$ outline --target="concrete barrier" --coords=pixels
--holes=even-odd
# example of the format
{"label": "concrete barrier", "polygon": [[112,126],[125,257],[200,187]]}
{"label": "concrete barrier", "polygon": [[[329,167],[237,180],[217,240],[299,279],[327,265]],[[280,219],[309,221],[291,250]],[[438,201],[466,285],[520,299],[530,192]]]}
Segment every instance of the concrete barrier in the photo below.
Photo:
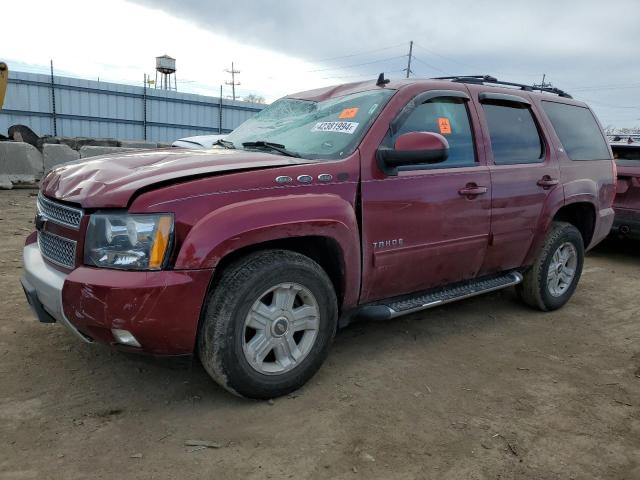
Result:
{"label": "concrete barrier", "polygon": [[42,177],[44,167],[42,154],[36,148],[29,144],[21,142],[4,141],[0,143],[0,185],[4,188],[11,188],[11,185],[19,183],[32,183],[36,180]]}
{"label": "concrete barrier", "polygon": [[[32,183],[42,178],[43,174],[59,165],[82,158],[87,158],[101,155],[125,153],[158,148],[159,144],[153,142],[135,141],[118,141],[111,139],[73,138],[62,137],[46,137],[39,140],[37,148],[28,143],[13,141],[0,141],[0,188],[7,189],[18,183]],[[114,143],[123,146],[115,146]]]}
{"label": "concrete barrier", "polygon": [[121,147],[128,148],[152,149],[158,148],[158,144],[153,142],[149,142],[129,140],[122,140],[119,142]]}
{"label": "concrete barrier", "polygon": [[61,137],[45,136],[40,139],[40,144],[63,144],[67,145],[74,150],[79,151],[82,146],[102,146],[115,147],[120,146],[120,142],[118,140],[105,138],[79,137]]}
{"label": "concrete barrier", "polygon": [[44,169],[46,173],[54,167],[70,161],[76,160],[80,158],[80,153],[77,151],[64,144],[44,144],[43,147]]}
{"label": "concrete barrier", "polygon": [[9,190],[13,188],[13,184],[10,177],[7,175],[0,174],[0,190]]}
{"label": "concrete barrier", "polygon": [[137,148],[111,147],[101,146],[84,146],[80,148],[80,158],[85,158],[102,155],[111,154],[134,152],[142,149]]}

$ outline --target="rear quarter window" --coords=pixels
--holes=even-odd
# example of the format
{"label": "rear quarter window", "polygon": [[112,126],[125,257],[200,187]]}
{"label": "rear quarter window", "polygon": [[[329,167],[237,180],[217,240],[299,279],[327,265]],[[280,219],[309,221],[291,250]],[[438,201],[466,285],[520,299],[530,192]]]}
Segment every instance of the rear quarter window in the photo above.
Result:
{"label": "rear quarter window", "polygon": [[543,101],[542,106],[552,125],[568,157],[573,161],[607,160],[611,158],[605,139],[599,126],[591,111],[587,108],[574,105]]}

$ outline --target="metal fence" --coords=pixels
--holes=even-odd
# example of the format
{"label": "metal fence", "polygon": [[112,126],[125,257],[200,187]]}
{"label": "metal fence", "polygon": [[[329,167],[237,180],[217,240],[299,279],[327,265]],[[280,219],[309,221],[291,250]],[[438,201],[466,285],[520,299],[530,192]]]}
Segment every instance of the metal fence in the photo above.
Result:
{"label": "metal fence", "polygon": [[11,125],[20,124],[27,125],[39,135],[76,136],[130,140],[146,140],[156,142],[169,142],[185,136],[227,133],[262,109],[261,105],[199,95],[119,84],[73,78],[11,71],[4,107],[0,112],[0,133],[5,134]]}

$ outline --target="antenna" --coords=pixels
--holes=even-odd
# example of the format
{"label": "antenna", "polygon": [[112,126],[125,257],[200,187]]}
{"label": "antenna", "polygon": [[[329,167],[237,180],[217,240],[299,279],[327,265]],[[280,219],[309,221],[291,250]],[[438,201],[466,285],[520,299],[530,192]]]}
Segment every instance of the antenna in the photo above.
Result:
{"label": "antenna", "polygon": [[385,87],[383,86],[387,84],[391,81],[389,79],[385,79],[384,76],[384,72],[380,73],[376,83],[376,86]]}
{"label": "antenna", "polygon": [[235,75],[240,73],[240,71],[239,70],[235,70],[234,65],[233,61],[232,64],[231,70],[225,70],[226,72],[231,74],[232,79],[231,82],[224,81],[226,85],[231,85],[232,87],[232,98],[235,102],[236,99],[235,88],[235,86],[240,85],[240,82],[236,82],[235,79]]}

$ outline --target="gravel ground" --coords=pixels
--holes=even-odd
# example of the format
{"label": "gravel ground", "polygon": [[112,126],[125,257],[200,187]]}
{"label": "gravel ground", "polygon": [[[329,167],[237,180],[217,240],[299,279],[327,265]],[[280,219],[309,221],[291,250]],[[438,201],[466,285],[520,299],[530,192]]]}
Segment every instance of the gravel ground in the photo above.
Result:
{"label": "gravel ground", "polygon": [[[60,325],[38,324],[30,313],[19,284],[22,243],[32,227],[35,199],[34,190],[0,191],[0,292],[0,479],[172,478],[414,479],[640,479],[640,243],[607,241],[588,256],[580,285],[572,301],[562,310],[545,314],[523,307],[509,289],[390,322],[352,325],[338,335],[328,361],[308,385],[291,396],[264,403],[234,398],[211,381],[200,365],[161,361],[117,353],[108,347],[81,344]],[[184,445],[188,440],[204,440],[218,449]]]}

